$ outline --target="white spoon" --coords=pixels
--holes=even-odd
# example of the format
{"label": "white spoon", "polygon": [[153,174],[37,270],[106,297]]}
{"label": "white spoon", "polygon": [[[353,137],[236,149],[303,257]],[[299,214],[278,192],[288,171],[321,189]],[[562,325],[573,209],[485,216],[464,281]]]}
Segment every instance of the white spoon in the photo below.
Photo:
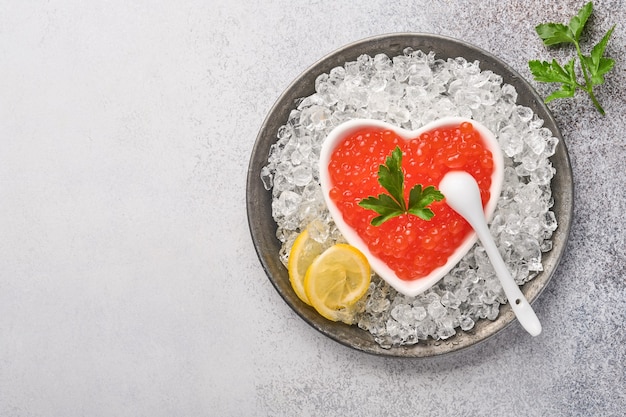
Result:
{"label": "white spoon", "polygon": [[467,220],[473,228],[481,241],[486,252],[502,285],[506,296],[512,309],[523,328],[533,336],[540,335],[542,327],[534,311],[513,279],[504,262],[491,235],[487,225],[482,207],[479,188],[475,180],[470,174],[460,171],[453,171],[445,175],[439,185],[439,189],[444,195],[449,206]]}

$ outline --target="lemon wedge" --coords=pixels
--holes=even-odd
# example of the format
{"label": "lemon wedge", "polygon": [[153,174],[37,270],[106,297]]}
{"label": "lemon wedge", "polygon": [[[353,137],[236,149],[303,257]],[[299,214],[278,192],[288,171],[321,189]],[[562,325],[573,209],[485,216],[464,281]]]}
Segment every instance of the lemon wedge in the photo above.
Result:
{"label": "lemon wedge", "polygon": [[304,279],[307,270],[312,263],[314,259],[318,257],[324,250],[323,245],[312,238],[307,228],[297,236],[290,251],[288,262],[288,272],[291,285],[298,298],[310,306],[311,304],[304,289]]}
{"label": "lemon wedge", "polygon": [[314,259],[307,270],[304,279],[304,290],[309,303],[324,317],[333,321],[342,321],[351,325],[354,320],[354,306],[366,293],[370,284],[370,266],[365,256],[356,248],[347,244],[337,244],[327,249]]}

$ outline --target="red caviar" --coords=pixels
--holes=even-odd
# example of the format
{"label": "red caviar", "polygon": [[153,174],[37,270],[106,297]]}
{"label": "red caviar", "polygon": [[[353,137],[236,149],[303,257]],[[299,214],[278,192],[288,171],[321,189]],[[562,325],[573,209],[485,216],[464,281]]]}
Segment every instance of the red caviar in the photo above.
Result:
{"label": "red caviar", "polygon": [[462,170],[471,174],[477,181],[480,189],[483,206],[488,202],[490,195],[491,178],[494,168],[492,155],[471,123],[465,122],[459,125],[437,128],[409,141],[402,138],[392,131],[375,128],[363,128],[346,137],[332,153],[328,168],[332,187],[329,193],[347,223],[360,235],[372,253],[388,265],[401,280],[414,280],[426,276],[436,268],[442,266],[471,231],[470,225],[443,201],[433,203],[429,206],[435,215],[429,222],[412,215],[402,215],[391,219],[378,226],[369,224],[377,214],[358,205],[362,199],[388,192],[378,183],[378,168],[398,145],[403,151],[402,166],[404,173],[405,199],[408,200],[408,192],[416,183],[425,187],[432,185],[436,187],[447,172],[454,170]]}

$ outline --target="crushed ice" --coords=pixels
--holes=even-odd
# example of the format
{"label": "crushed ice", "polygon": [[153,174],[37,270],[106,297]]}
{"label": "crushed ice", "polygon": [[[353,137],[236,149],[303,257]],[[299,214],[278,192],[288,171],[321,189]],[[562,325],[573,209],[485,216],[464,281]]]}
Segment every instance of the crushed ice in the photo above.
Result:
{"label": "crushed ice", "polygon": [[[277,131],[277,142],[271,146],[267,165],[260,171],[263,184],[273,194],[272,213],[278,226],[277,237],[282,243],[279,259],[286,264],[290,248],[297,234],[311,223],[314,237],[327,246],[344,240],[327,211],[319,183],[318,160],[322,141],[335,126],[353,118],[368,118],[384,120],[400,127],[413,130],[439,118],[447,116],[462,116],[479,121],[496,134],[505,155],[505,178],[500,200],[489,227],[515,280],[520,285],[532,279],[542,270],[542,253],[552,249],[551,237],[558,224],[551,208],[553,204],[550,183],[555,171],[549,159],[556,152],[557,140],[530,108],[516,104],[517,93],[514,87],[503,83],[501,76],[490,71],[480,71],[479,62],[469,62],[462,58],[444,60],[436,59],[434,54],[406,49],[403,55],[392,57],[382,54],[373,57],[366,55],[317,77],[315,84],[315,94],[298,100],[286,123]],[[408,297],[398,293],[380,278],[374,276],[367,295],[360,302],[356,323],[361,328],[370,332],[382,347],[416,344],[422,338],[446,339],[461,331],[470,331],[479,319],[495,320],[506,298],[484,250],[479,243],[441,281],[425,293],[415,297]]]}

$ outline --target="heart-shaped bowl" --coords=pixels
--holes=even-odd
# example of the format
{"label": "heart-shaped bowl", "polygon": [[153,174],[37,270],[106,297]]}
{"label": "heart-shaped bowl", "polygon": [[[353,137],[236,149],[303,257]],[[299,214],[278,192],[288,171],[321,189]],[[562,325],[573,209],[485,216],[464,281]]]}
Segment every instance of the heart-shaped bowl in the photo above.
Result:
{"label": "heart-shaped bowl", "polygon": [[431,122],[416,130],[408,130],[394,126],[384,121],[368,119],[354,119],[343,123],[334,128],[328,135],[322,144],[319,163],[320,183],[325,200],[332,218],[348,243],[360,250],[367,258],[373,270],[399,292],[409,296],[419,295],[434,285],[444,276],[462,259],[475,243],[477,238],[473,231],[465,237],[444,265],[438,267],[426,276],[412,280],[401,279],[387,263],[373,253],[361,237],[345,220],[341,212],[329,194],[333,186],[329,171],[329,164],[333,153],[339,144],[356,131],[364,129],[373,128],[392,131],[407,142],[419,137],[423,133],[450,126],[458,126],[466,122],[471,123],[480,136],[486,149],[491,152],[493,160],[493,169],[491,177],[490,197],[484,208],[485,216],[488,222],[496,207],[501,191],[504,175],[504,163],[502,151],[495,135],[487,128],[477,121],[460,117],[446,117]]}

